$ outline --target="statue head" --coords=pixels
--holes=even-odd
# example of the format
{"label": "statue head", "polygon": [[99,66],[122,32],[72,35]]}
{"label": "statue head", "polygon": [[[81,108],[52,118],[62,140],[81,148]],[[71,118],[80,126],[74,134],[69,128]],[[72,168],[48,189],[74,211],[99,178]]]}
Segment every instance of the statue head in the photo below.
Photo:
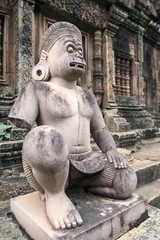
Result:
{"label": "statue head", "polygon": [[57,22],[50,26],[44,34],[41,41],[39,49],[40,59],[39,63],[34,67],[32,72],[32,76],[35,80],[39,80],[44,81],[48,80],[50,76],[53,77],[63,77],[67,80],[75,80],[79,78],[85,71],[85,66],[86,64],[83,58],[82,37],[81,33],[78,28],[74,25],[70,23],[66,22]]}

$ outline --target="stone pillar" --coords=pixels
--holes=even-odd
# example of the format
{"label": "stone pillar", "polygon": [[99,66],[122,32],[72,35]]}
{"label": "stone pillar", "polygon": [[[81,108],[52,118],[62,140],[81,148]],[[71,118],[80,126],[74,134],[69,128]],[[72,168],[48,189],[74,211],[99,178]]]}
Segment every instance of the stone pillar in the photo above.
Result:
{"label": "stone pillar", "polygon": [[34,3],[28,0],[18,0],[13,2],[14,8],[15,20],[14,24],[15,28],[15,56],[16,64],[15,68],[16,76],[16,91],[19,92],[23,87],[25,83],[31,80],[31,74],[32,68],[34,64],[34,52],[33,41],[32,36],[33,38],[32,23],[33,13]]}
{"label": "stone pillar", "polygon": [[143,28],[142,31],[138,33],[138,104],[142,106],[145,106],[144,93],[144,85],[143,68]]}
{"label": "stone pillar", "polygon": [[93,90],[96,97],[97,101],[100,107],[101,105],[102,107],[103,89],[103,69],[102,65],[103,61],[102,54],[102,32],[100,30],[96,30],[94,34],[93,45]]}
{"label": "stone pillar", "polygon": [[116,108],[115,98],[113,86],[115,85],[115,65],[114,60],[113,41],[113,35],[112,35],[107,32],[107,36],[105,33],[104,38],[104,47],[103,51],[104,59],[104,65],[103,63],[104,69],[104,84],[103,82],[104,90],[103,105],[103,109],[108,108]]}
{"label": "stone pillar", "polygon": [[[130,126],[123,117],[119,116],[117,112],[117,106],[115,100],[114,88],[115,84],[115,63],[113,47],[113,37],[114,35],[109,31],[106,32],[104,36],[104,46],[103,53],[104,65],[103,63],[104,79],[103,86],[104,88],[103,105],[102,104],[104,118],[106,125],[111,132],[124,131],[130,130]],[[120,81],[119,84],[119,88],[117,88],[117,91],[121,91],[120,86]],[[120,69],[118,69],[118,75],[120,75]],[[121,80],[117,78],[117,81]]]}

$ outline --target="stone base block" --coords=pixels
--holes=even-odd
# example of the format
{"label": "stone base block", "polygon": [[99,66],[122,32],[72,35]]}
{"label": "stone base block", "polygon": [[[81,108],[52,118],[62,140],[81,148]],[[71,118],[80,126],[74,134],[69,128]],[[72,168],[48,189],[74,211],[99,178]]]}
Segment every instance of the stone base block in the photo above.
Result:
{"label": "stone base block", "polygon": [[146,198],[133,194],[132,198],[128,200],[112,200],[90,194],[86,193],[80,189],[78,192],[69,192],[68,194],[70,198],[78,210],[82,217],[84,222],[83,226],[75,228],[75,229],[55,231],[51,225],[47,217],[45,209],[45,203],[40,200],[38,192],[31,193],[23,196],[21,196],[11,199],[11,210],[18,222],[31,238],[37,240],[73,240],[71,239],[80,240],[92,240],[90,239],[99,240],[106,240],[115,239],[122,235],[132,228],[138,225],[148,217],[147,202]]}

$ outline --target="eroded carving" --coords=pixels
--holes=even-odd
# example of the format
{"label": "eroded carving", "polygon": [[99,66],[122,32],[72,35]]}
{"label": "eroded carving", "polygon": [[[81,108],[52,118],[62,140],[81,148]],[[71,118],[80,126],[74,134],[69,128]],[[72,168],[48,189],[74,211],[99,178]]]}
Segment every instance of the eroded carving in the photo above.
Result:
{"label": "eroded carving", "polygon": [[[30,4],[26,1],[21,1],[21,2],[20,6],[18,2],[15,3],[14,11],[15,19],[15,62],[16,60],[15,69],[17,82],[18,84],[17,89],[18,91],[22,89],[25,83],[31,80],[32,76],[31,74],[31,70],[33,66],[33,61],[34,57],[33,53],[32,36],[32,12]],[[19,27],[19,23],[21,23],[20,29]]]}
{"label": "eroded carving", "polygon": [[67,0],[69,1],[60,0],[56,1],[52,0],[41,0],[41,3],[51,7],[59,11],[64,11],[65,13],[72,14],[79,19],[92,25],[95,26],[103,28],[106,26],[107,12],[105,8],[98,4],[93,1],[89,1],[81,0],[78,1],[74,0]]}

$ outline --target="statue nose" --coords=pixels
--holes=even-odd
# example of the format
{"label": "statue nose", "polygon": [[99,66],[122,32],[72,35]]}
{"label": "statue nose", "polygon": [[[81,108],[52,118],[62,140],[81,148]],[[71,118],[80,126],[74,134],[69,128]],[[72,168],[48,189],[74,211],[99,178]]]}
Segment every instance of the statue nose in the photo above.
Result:
{"label": "statue nose", "polygon": [[81,54],[78,52],[76,52],[76,57],[81,58],[79,59],[83,59],[83,54]]}
{"label": "statue nose", "polygon": [[78,52],[76,52],[76,57],[82,58],[81,54]]}

